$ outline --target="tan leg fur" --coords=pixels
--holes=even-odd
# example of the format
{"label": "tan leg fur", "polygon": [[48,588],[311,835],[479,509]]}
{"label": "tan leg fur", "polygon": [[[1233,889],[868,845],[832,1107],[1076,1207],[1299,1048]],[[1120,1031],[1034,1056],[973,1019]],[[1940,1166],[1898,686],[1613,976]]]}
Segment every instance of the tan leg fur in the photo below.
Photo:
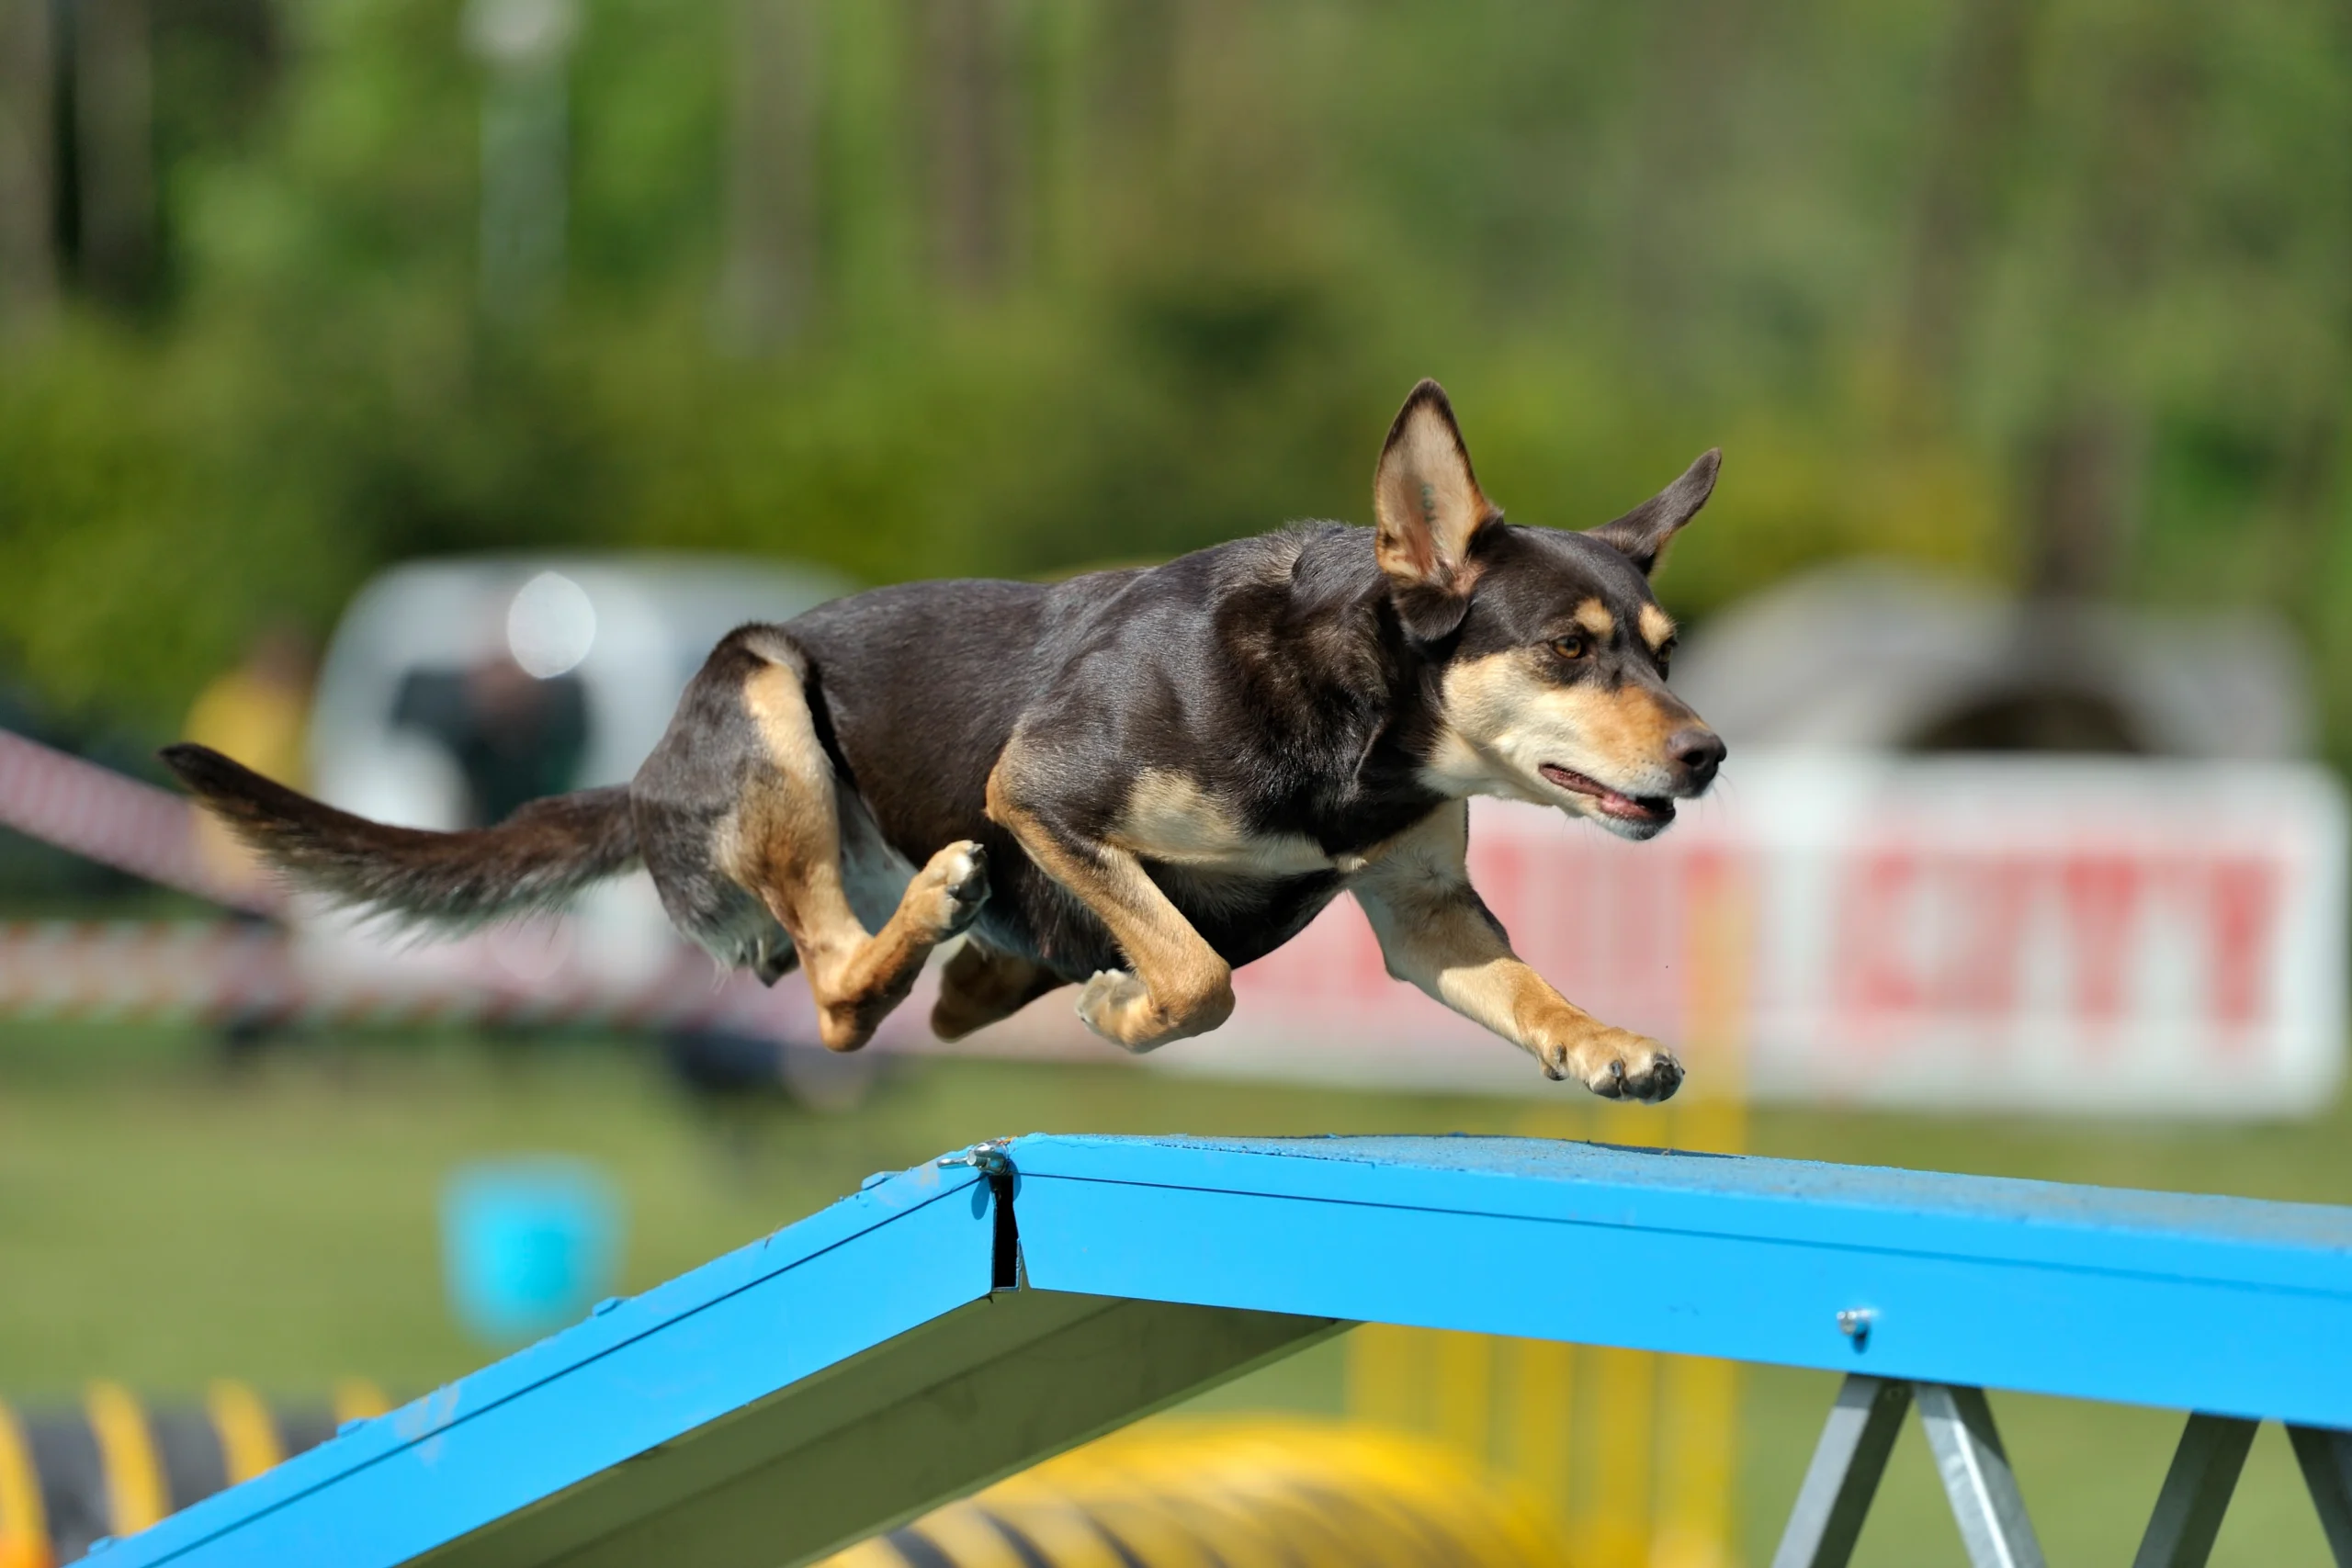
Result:
{"label": "tan leg fur", "polygon": [[771,664],[747,681],[743,699],[760,729],[772,769],[748,791],[732,821],[732,850],[721,858],[730,874],[762,899],[793,941],[818,1006],[820,1039],[831,1049],[848,1052],[865,1044],[885,1016],[906,997],[932,949],[967,927],[987,895],[985,853],[979,844],[966,840],[942,848],[912,878],[893,915],[878,933],[866,932],[852,909],[843,886],[838,800],[831,765],[819,741],[800,682],[789,669]]}
{"label": "tan leg fur", "polygon": [[1031,1001],[1069,982],[1033,962],[995,951],[969,939],[949,957],[943,968],[941,991],[931,1016],[931,1026],[937,1038],[953,1042],[1013,1014]]}
{"label": "tan leg fur", "polygon": [[1512,952],[1506,937],[1472,888],[1466,874],[1467,805],[1448,804],[1382,849],[1351,886],[1377,935],[1389,973],[1532,1053],[1551,1078],[1575,1077],[1594,1092],[1610,1098],[1664,1099],[1681,1082],[1680,1066],[1657,1042],[1603,1023],[1570,1003]]}
{"label": "tan leg fur", "polygon": [[1230,1016],[1234,1003],[1230,969],[1150,879],[1134,853],[1107,844],[1084,841],[1057,831],[1020,802],[1022,748],[1017,736],[989,776],[987,787],[987,815],[1013,834],[1033,861],[1101,919],[1134,968],[1099,972],[1084,985],[1077,1005],[1080,1018],[1094,1032],[1136,1053],[1216,1029]]}

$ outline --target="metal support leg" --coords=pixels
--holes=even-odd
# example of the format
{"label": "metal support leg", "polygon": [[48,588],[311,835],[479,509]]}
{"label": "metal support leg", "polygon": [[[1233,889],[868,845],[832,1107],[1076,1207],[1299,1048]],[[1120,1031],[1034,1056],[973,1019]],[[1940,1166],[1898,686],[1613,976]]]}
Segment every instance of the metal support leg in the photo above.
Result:
{"label": "metal support leg", "polygon": [[1972,1563],[1977,1568],[2043,1568],[2044,1561],[1983,1392],[1977,1388],[1921,1382],[1914,1386],[1921,1419]]}
{"label": "metal support leg", "polygon": [[1850,1373],[1840,1387],[1773,1562],[1773,1568],[1846,1568],[1913,1397],[1910,1383]]}
{"label": "metal support leg", "polygon": [[2335,1562],[2342,1568],[2352,1568],[2352,1432],[2315,1427],[2289,1426],[2288,1432]]}
{"label": "metal support leg", "polygon": [[2204,1568],[2257,1428],[2257,1422],[2199,1413],[2188,1418],[2133,1563],[2133,1568]]}

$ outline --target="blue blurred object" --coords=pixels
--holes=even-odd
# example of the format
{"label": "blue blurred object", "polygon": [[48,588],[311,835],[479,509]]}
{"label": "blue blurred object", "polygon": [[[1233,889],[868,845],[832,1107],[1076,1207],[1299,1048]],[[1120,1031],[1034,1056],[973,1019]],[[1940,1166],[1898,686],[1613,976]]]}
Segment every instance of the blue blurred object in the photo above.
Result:
{"label": "blue blurred object", "polygon": [[524,1158],[481,1163],[461,1168],[450,1178],[443,1192],[442,1221],[445,1276],[452,1309],[470,1333],[490,1343],[510,1343],[538,1337],[583,1314],[591,1303],[612,1293],[623,1230],[622,1208],[609,1182],[586,1163],[559,1158]]}

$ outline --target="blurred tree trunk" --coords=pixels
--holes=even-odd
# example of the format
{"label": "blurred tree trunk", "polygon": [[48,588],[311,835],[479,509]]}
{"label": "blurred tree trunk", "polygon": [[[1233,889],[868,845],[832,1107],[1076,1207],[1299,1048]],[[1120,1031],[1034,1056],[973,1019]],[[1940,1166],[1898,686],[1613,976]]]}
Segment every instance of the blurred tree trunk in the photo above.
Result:
{"label": "blurred tree trunk", "polygon": [[2205,89],[2203,26],[2188,0],[2173,0],[2130,12],[2130,24],[2114,29],[2094,140],[2070,194],[2077,225],[2057,330],[2053,390],[2028,446],[2032,476],[2026,515],[2028,589],[2040,597],[2091,597],[2113,591],[2134,542],[2146,446],[2137,389],[2131,386],[2153,289],[2173,248],[2186,151],[2198,133]]}
{"label": "blurred tree trunk", "polygon": [[17,338],[37,331],[53,315],[56,301],[54,83],[56,62],[50,27],[50,0],[0,0],[0,337]]}
{"label": "blurred tree trunk", "polygon": [[2041,0],[1962,0],[1947,48],[1936,123],[1918,189],[1897,340],[1896,410],[1899,420],[1918,420],[1948,401],[1958,369],[1959,349],[2002,183],[2025,122],[2023,103],[2030,37]]}
{"label": "blurred tree trunk", "polygon": [[2133,425],[2111,402],[2064,409],[2033,434],[2028,459],[2026,586],[2034,598],[2078,600],[2100,596],[2115,586],[2132,541],[2131,521],[2138,508],[2136,479],[2142,456]]}
{"label": "blurred tree trunk", "polygon": [[1660,353],[1682,373],[1703,378],[1717,363],[1717,345],[1701,325],[1706,312],[1693,306],[1705,290],[1704,265],[1719,249],[1712,231],[1724,170],[1736,166],[1743,75],[1754,68],[1761,37],[1770,31],[1769,9],[1736,0],[1657,0],[1637,9],[1645,30],[1640,68],[1645,87],[1632,114],[1636,138],[1630,171],[1634,184],[1625,211],[1621,293],[1632,309],[1643,354]]}
{"label": "blurred tree trunk", "polygon": [[973,298],[993,292],[1005,281],[1011,258],[1013,162],[1009,155],[1013,122],[1012,80],[1008,67],[1002,0],[923,0],[921,26],[929,139],[927,158],[933,263],[938,281],[956,293]]}
{"label": "blurred tree trunk", "polygon": [[154,260],[155,199],[152,140],[152,79],[148,0],[77,0],[73,39],[79,267],[84,282],[96,296],[117,304],[134,304],[144,292]]}
{"label": "blurred tree trunk", "polygon": [[815,131],[820,79],[818,59],[819,28],[811,0],[735,0],[732,40],[733,72],[727,196],[726,251],[721,286],[724,344],[730,349],[755,355],[786,346],[807,327],[816,310]]}

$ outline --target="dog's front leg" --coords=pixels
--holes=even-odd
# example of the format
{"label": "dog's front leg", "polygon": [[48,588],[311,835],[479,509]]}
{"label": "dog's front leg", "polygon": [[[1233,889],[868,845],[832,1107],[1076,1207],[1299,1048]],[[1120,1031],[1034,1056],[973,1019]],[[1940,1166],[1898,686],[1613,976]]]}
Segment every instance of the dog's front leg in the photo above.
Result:
{"label": "dog's front leg", "polygon": [[1504,931],[1468,881],[1466,868],[1467,807],[1458,802],[1441,809],[1373,861],[1351,887],[1375,931],[1388,972],[1532,1054],[1551,1078],[1576,1077],[1596,1095],[1653,1101],[1672,1097],[1684,1072],[1676,1058],[1656,1041],[1605,1024],[1569,1002],[1513,953]]}
{"label": "dog's front leg", "polygon": [[1001,761],[987,782],[988,816],[1012,834],[1034,863],[1080,900],[1103,923],[1134,968],[1096,973],[1082,987],[1076,1009],[1088,1028],[1135,1053],[1215,1030],[1229,1017],[1234,1004],[1230,968],[1152,881],[1135,854],[1072,829],[1045,803],[1024,797],[1017,773]]}

